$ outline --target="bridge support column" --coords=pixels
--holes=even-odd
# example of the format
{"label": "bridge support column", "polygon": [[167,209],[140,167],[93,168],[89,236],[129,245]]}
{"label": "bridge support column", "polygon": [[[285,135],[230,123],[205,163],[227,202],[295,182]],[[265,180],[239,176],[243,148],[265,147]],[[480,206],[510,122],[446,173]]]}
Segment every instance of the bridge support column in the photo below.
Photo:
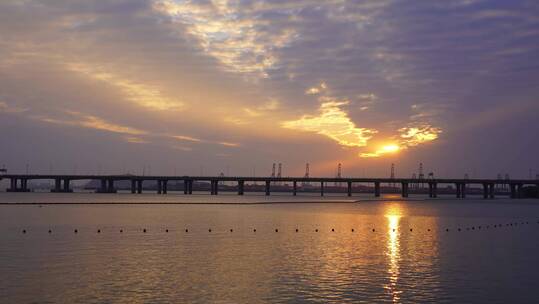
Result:
{"label": "bridge support column", "polygon": [[489,186],[489,197],[490,199],[494,199],[495,195],[495,185],[494,183],[490,183]]}
{"label": "bridge support column", "polygon": [[461,185],[463,184],[459,183],[454,184],[456,185],[456,196],[457,198],[461,198],[462,197],[461,190]]}
{"label": "bridge support column", "polygon": [[157,181],[157,194],[162,194],[162,184],[161,180],[157,180],[156,183]]}
{"label": "bridge support column", "polygon": [[218,181],[216,180],[212,180],[211,183],[211,194],[214,195],[218,195]]}
{"label": "bridge support column", "polygon": [[107,188],[106,192],[109,193],[116,193],[116,191],[114,187],[114,181],[113,179],[109,179],[107,182]]}
{"label": "bridge support column", "polygon": [[324,196],[324,182],[321,182],[320,188],[320,192],[321,196]]}
{"label": "bridge support column", "polygon": [[487,183],[483,183],[483,198],[486,199],[488,198],[488,185]]}
{"label": "bridge support column", "polygon": [[15,178],[11,178],[10,181],[10,188],[6,190],[9,192],[16,192],[17,190],[17,179]]}
{"label": "bridge support column", "polygon": [[137,194],[142,194],[143,188],[143,180],[137,180]]}
{"label": "bridge support column", "polygon": [[353,182],[349,181],[347,183],[347,194],[350,198],[352,195],[352,183]]}
{"label": "bridge support column", "polygon": [[297,194],[297,181],[293,181],[293,195],[296,196]]}
{"label": "bridge support column", "polygon": [[375,194],[374,192],[375,197],[380,197],[380,182],[376,182],[374,183],[375,185]]}
{"label": "bridge support column", "polygon": [[100,188],[95,191],[98,193],[106,193],[107,191],[107,180],[103,179],[101,179],[100,182]]}
{"label": "bridge support column", "polygon": [[517,198],[519,199],[523,197],[523,186],[522,184],[518,184],[517,187]]}
{"label": "bridge support column", "polygon": [[137,189],[136,184],[136,180],[131,180],[131,193],[134,194],[135,194]]}
{"label": "bridge support column", "polygon": [[238,183],[238,195],[244,195],[244,182],[243,180],[239,180]]}
{"label": "bridge support column", "polygon": [[61,192],[61,179],[57,178],[56,177],[55,182],[54,188],[50,191],[53,192]]}
{"label": "bridge support column", "polygon": [[514,184],[510,184],[510,198],[517,198],[516,189],[516,185]]}
{"label": "bridge support column", "polygon": [[462,183],[461,186],[461,196],[462,198],[466,198],[466,191],[467,187],[466,183]]}
{"label": "bridge support column", "polygon": [[189,186],[189,182],[188,180],[184,180],[183,191],[184,191],[184,195],[187,195],[188,193]]}
{"label": "bridge support column", "polygon": [[409,196],[408,187],[409,184],[407,183],[402,183],[402,197],[407,198]]}
{"label": "bridge support column", "polygon": [[437,183],[433,182],[435,183],[432,183],[432,190],[433,198],[437,198]]}
{"label": "bridge support column", "polygon": [[191,179],[188,183],[188,193],[190,196],[193,192],[193,185],[194,181],[192,180]]}
{"label": "bridge support column", "polygon": [[61,192],[69,193],[67,192],[72,192],[72,189],[70,187],[70,180],[68,179],[64,179],[63,186],[63,191]]}
{"label": "bridge support column", "polygon": [[161,181],[162,185],[162,194],[167,194],[168,190],[168,180],[163,180]]}
{"label": "bridge support column", "polygon": [[265,186],[265,195],[268,196],[270,195],[270,187],[271,183],[269,180],[264,183],[266,183]]}

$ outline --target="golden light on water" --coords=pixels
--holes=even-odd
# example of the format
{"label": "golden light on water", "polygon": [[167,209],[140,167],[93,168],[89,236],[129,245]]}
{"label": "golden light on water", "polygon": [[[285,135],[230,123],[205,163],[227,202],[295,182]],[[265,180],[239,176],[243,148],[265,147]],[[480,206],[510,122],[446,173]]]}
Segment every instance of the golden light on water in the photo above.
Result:
{"label": "golden light on water", "polygon": [[397,285],[400,273],[400,269],[399,265],[400,261],[400,239],[399,224],[401,216],[401,212],[399,206],[392,206],[386,213],[386,217],[388,221],[388,229],[387,248],[386,255],[389,257],[388,266],[389,284],[384,287],[390,292],[394,303],[398,303],[400,299],[400,293],[402,292],[397,289],[398,285]]}

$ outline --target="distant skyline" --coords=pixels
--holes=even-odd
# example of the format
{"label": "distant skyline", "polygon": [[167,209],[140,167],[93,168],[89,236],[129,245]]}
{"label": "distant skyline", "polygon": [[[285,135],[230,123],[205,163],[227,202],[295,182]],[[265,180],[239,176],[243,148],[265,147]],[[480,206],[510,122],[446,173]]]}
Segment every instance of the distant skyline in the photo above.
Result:
{"label": "distant skyline", "polygon": [[496,177],[497,173],[521,179],[539,174],[539,2],[531,0],[491,0],[419,1],[373,0],[291,1],[74,0],[28,1],[9,0],[0,2],[0,166],[5,164],[10,172],[52,173],[147,173],[165,175],[270,175],[272,163],[283,163],[283,176],[302,176],[307,162],[312,176],[336,176],[338,163],[343,164],[343,176],[389,176],[391,163],[396,164],[396,177],[410,177],[423,162],[424,172],[446,177]]}

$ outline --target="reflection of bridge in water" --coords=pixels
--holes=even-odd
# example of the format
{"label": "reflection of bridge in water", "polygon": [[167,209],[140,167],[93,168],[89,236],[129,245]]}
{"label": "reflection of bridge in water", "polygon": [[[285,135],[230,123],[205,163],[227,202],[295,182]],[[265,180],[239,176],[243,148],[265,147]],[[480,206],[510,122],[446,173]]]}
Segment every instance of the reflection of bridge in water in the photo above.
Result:
{"label": "reflection of bridge in water", "polygon": [[[36,181],[45,180],[54,181],[54,185],[50,192],[73,192],[71,181],[89,181],[96,180],[101,183],[96,192],[101,193],[117,193],[116,182],[130,182],[130,189],[132,193],[142,193],[146,182],[151,182],[156,185],[157,193],[164,194],[168,193],[169,182],[183,183],[183,192],[188,195],[193,193],[193,184],[198,183],[207,183],[209,192],[213,195],[218,195],[222,183],[235,183],[235,189],[239,195],[243,195],[245,191],[247,182],[257,183],[261,181],[264,185],[263,190],[266,195],[270,195],[272,184],[292,183],[292,187],[286,186],[295,196],[304,185],[318,184],[320,195],[324,195],[328,190],[327,185],[330,183],[347,185],[344,188],[348,196],[352,196],[355,184],[367,184],[372,185],[371,191],[378,198],[381,193],[381,184],[400,184],[400,191],[403,197],[408,197],[410,192],[410,185],[426,184],[428,188],[423,191],[432,198],[436,198],[440,192],[455,194],[457,198],[465,198],[468,192],[477,188],[472,189],[468,186],[477,185],[482,186],[482,194],[484,198],[493,198],[497,192],[496,185],[503,185],[509,188],[508,194],[512,198],[522,198],[524,185],[534,185],[539,187],[539,180],[510,180],[488,179],[432,179],[396,178],[334,178],[312,177],[239,177],[217,176],[148,176],[126,175],[51,175],[29,174],[7,174],[0,175],[0,179],[10,179],[10,186],[6,191],[11,192],[30,192],[28,181]],[[451,185],[439,192],[439,185]]]}

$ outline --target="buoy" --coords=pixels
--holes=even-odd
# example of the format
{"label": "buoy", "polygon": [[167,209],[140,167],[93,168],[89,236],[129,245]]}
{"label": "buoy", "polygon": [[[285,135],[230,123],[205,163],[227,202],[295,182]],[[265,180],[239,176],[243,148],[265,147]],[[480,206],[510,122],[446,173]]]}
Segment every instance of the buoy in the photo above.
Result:
{"label": "buoy", "polygon": [[78,230],[76,229],[75,228],[74,233],[78,233]]}
{"label": "buoy", "polygon": [[167,229],[164,231],[167,233],[170,231]]}
{"label": "buoy", "polygon": [[120,229],[120,233],[123,233],[123,229]]}
{"label": "buoy", "polygon": [[23,228],[22,233],[25,234],[26,232],[25,228],[24,230]]}
{"label": "buoy", "polygon": [[475,227],[472,227],[472,230],[475,230]]}
{"label": "buoy", "polygon": [[209,232],[212,232],[212,229],[208,229]]}
{"label": "buoy", "polygon": [[315,229],[315,232],[318,232],[318,229]]}
{"label": "buoy", "polygon": [[102,231],[99,229],[98,228],[97,233],[100,233]]}
{"label": "buoy", "polygon": [[275,229],[275,232],[278,232],[278,229]]}
{"label": "buoy", "polygon": [[395,229],[393,227],[393,232],[395,232]]}
{"label": "buoy", "polygon": [[412,228],[411,227],[410,232],[412,232]]}
{"label": "buoy", "polygon": [[375,232],[375,229],[372,229],[372,232]]}
{"label": "buoy", "polygon": [[428,229],[428,232],[432,231],[430,230],[432,229]]}
{"label": "buoy", "polygon": [[449,229],[446,228],[446,232],[449,232]]}
{"label": "buoy", "polygon": [[478,229],[481,229],[481,226],[478,226]]}
{"label": "buoy", "polygon": [[461,230],[461,228],[458,228],[459,233]]}
{"label": "buoy", "polygon": [[147,231],[144,227],[143,232],[144,233],[148,232]]}
{"label": "buoy", "polygon": [[331,231],[334,232],[335,231],[332,227]]}
{"label": "buoy", "polygon": [[253,232],[256,232],[258,230],[254,229],[253,228]]}
{"label": "buoy", "polygon": [[230,232],[233,232],[233,229],[230,229]]}
{"label": "buoy", "polygon": [[188,231],[188,229],[185,229],[186,234]]}
{"label": "buoy", "polygon": [[295,231],[298,232],[299,232],[299,229],[296,228]]}
{"label": "buoy", "polygon": [[354,229],[352,227],[351,232],[354,232]]}
{"label": "buoy", "polygon": [[52,230],[49,229],[48,232],[49,234],[52,233]]}

